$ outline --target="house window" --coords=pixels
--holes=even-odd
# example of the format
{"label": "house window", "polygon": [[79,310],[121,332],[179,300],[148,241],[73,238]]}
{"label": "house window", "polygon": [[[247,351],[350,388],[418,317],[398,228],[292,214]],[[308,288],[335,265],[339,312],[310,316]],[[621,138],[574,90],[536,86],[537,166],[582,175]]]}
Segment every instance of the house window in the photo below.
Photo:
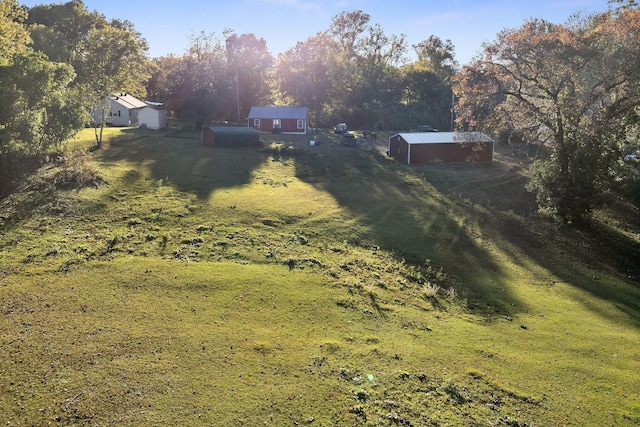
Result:
{"label": "house window", "polygon": [[304,119],[297,119],[297,129],[304,129]]}
{"label": "house window", "polygon": [[261,119],[257,118],[255,120],[254,118],[254,122],[253,126],[256,128],[260,128],[261,124]]}
{"label": "house window", "polygon": [[273,129],[280,129],[281,127],[281,120],[279,119],[273,119]]}

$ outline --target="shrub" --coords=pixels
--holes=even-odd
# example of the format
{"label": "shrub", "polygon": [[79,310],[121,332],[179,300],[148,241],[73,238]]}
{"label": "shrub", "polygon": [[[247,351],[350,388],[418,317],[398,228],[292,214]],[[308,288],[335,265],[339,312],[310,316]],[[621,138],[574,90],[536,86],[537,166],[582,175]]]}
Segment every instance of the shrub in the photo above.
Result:
{"label": "shrub", "polygon": [[79,189],[90,185],[96,187],[102,180],[94,166],[89,161],[92,155],[88,152],[83,151],[79,151],[70,155],[60,157],[60,169],[54,175],[53,179],[54,185],[58,188],[74,188]]}
{"label": "shrub", "polygon": [[430,299],[435,298],[440,288],[438,285],[427,282],[422,288],[422,294],[425,298]]}

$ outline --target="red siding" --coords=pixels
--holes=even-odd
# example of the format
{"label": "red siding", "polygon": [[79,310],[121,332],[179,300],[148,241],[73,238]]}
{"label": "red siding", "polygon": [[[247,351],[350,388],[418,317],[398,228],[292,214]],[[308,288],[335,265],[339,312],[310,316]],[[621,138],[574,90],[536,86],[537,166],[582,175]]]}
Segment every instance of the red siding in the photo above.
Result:
{"label": "red siding", "polygon": [[297,129],[297,119],[282,119],[281,122],[281,131],[284,132],[300,132],[303,130]]}
{"label": "red siding", "polygon": [[405,140],[398,135],[390,138],[389,155],[393,157],[397,160],[403,163],[407,163],[408,153],[408,145]]}
{"label": "red siding", "polygon": [[[297,125],[298,119],[281,119],[280,121],[281,123],[280,132],[297,133],[304,133],[306,129],[298,129]],[[250,119],[252,127],[261,132],[271,133],[273,130],[273,119],[269,118],[270,119],[260,119],[260,128],[253,126],[253,119]],[[303,119],[305,122],[306,124],[306,119]]]}
{"label": "red siding", "polygon": [[262,132],[272,132],[273,128],[273,119],[262,119],[260,120],[261,124],[261,129],[258,129]]}
{"label": "red siding", "polygon": [[411,155],[410,160],[412,164],[431,162],[458,163],[464,162],[493,161],[493,151],[492,142],[473,142],[471,143],[443,143],[421,144],[415,144],[411,145]]}
{"label": "red siding", "polygon": [[215,140],[214,133],[210,128],[204,128],[202,132],[203,132],[202,135],[203,145],[212,146],[216,145],[215,144]]}
{"label": "red siding", "polygon": [[414,164],[434,162],[454,163],[475,162],[489,162],[493,161],[493,142],[443,143],[408,144],[399,134],[389,139],[389,155],[401,162]]}

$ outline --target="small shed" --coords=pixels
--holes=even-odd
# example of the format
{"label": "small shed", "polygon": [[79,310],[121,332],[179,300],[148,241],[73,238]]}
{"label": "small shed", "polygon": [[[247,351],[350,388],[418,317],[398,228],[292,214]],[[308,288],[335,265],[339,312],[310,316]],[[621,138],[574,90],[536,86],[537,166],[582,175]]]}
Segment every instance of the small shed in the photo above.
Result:
{"label": "small shed", "polygon": [[389,138],[388,154],[403,163],[414,164],[434,162],[451,163],[478,162],[493,162],[494,148],[494,141],[484,133],[478,132],[419,132],[417,133],[398,133]]}
{"label": "small shed", "polygon": [[202,137],[203,145],[219,147],[243,147],[258,146],[260,143],[260,136],[258,131],[250,127],[235,127],[213,126],[203,128],[202,133]]}
{"label": "small shed", "polygon": [[308,126],[308,107],[262,106],[253,106],[250,111],[248,118],[248,126],[253,128],[261,132],[267,132],[293,134],[306,134]]}
{"label": "small shed", "polygon": [[166,113],[162,105],[154,104],[150,104],[138,110],[138,119],[139,127],[142,127],[155,130],[164,129],[167,127],[167,120]]}

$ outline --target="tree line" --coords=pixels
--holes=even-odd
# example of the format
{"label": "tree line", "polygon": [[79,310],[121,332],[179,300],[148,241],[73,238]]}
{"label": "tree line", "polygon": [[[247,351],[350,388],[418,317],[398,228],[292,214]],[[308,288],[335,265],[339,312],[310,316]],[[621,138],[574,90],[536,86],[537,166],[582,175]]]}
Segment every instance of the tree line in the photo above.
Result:
{"label": "tree line", "polygon": [[[328,127],[340,121],[361,129],[410,129],[425,123],[441,130],[482,130],[507,145],[536,147],[537,160],[532,170],[529,188],[537,194],[539,205],[566,220],[584,216],[617,184],[629,187],[633,193],[633,174],[619,156],[637,149],[640,61],[639,11],[634,0],[612,1],[610,11],[591,16],[577,16],[563,25],[534,18],[515,30],[504,30],[470,63],[460,69],[452,42],[433,35],[410,47],[404,35],[389,35],[363,11],[343,12],[335,16],[327,29],[312,36],[275,57],[270,53],[265,39],[227,29],[220,34],[202,32],[191,36],[189,47],[183,54],[149,59],[147,42],[128,20],[107,20],[101,13],[88,11],[81,0],[31,7],[20,6],[16,0],[0,0],[0,163],[3,183],[31,160],[64,149],[64,144],[81,126],[94,125],[97,145],[101,145],[105,116],[96,124],[91,112],[108,112],[108,95],[124,91],[140,98],[163,103],[170,114],[196,128],[212,122],[244,122],[252,105],[309,106],[312,127]],[[412,49],[414,60],[407,59]]]}
{"label": "tree line", "polygon": [[404,35],[387,35],[379,25],[370,23],[370,16],[362,11],[338,13],[327,30],[316,34],[275,57],[269,52],[266,41],[251,34],[237,34],[228,28],[220,35],[204,32],[191,36],[189,50],[181,56],[171,55],[154,59],[155,71],[147,87],[149,97],[164,102],[169,111],[179,118],[199,126],[204,122],[225,121],[244,123],[252,105],[285,105],[310,107],[312,127],[328,127],[339,122],[347,122],[353,128],[369,129],[411,128],[423,123],[449,130],[451,111],[451,79],[457,68],[452,43],[433,36],[413,47],[417,55],[417,61],[407,65],[406,55],[409,49]]}

